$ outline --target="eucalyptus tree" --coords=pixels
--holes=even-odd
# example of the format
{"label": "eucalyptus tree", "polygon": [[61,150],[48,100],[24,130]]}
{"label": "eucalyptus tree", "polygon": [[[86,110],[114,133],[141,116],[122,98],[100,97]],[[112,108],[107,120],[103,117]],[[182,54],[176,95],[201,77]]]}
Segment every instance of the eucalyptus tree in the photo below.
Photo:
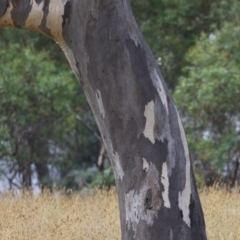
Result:
{"label": "eucalyptus tree", "polygon": [[24,28],[40,32],[56,41],[64,52],[76,76],[80,82],[92,110],[113,167],[118,193],[121,221],[122,239],[187,239],[202,240],[206,239],[204,219],[193,175],[187,142],[182,124],[179,115],[154,58],[141,33],[136,23],[128,0],[20,0],[1,1],[0,10],[0,26]]}

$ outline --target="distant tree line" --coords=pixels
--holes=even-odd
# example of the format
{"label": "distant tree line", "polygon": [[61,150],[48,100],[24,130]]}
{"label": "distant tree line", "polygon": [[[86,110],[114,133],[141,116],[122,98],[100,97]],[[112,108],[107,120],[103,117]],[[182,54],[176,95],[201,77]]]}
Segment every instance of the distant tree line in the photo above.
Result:
{"label": "distant tree line", "polygon": [[[87,187],[98,185],[110,185],[114,183],[113,175],[98,131],[87,102],[81,89],[58,46],[50,40],[36,34],[17,30],[1,30],[0,29],[0,178],[7,180],[9,188],[34,187],[35,180],[37,185],[44,187],[50,187],[55,183],[60,187],[74,188]],[[135,15],[146,39],[150,45],[178,106],[181,112],[189,143],[198,184],[211,183],[215,180],[221,178],[232,186],[239,180],[240,133],[239,105],[240,99],[240,47],[239,43],[240,35],[240,3],[236,0],[216,0],[212,1],[198,0],[189,1],[163,0],[131,0]]]}

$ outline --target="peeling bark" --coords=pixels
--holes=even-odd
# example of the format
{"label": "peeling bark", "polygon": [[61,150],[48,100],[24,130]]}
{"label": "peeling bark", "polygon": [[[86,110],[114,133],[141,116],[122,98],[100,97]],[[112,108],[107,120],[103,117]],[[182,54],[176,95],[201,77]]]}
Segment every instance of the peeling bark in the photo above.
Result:
{"label": "peeling bark", "polygon": [[143,133],[145,137],[149,139],[152,143],[153,145],[155,142],[154,131],[155,119],[154,102],[155,101],[150,101],[145,107],[144,115],[146,119],[146,121],[145,128]]}
{"label": "peeling bark", "polygon": [[40,32],[54,39],[62,48],[82,86],[92,110],[113,167],[118,193],[121,220],[122,240],[135,239],[152,240],[159,239],[184,240],[202,240],[206,239],[204,219],[193,175],[185,134],[176,108],[152,54],[137,26],[128,0],[20,0],[9,0],[7,10],[4,4],[0,4],[0,27],[20,27]]}

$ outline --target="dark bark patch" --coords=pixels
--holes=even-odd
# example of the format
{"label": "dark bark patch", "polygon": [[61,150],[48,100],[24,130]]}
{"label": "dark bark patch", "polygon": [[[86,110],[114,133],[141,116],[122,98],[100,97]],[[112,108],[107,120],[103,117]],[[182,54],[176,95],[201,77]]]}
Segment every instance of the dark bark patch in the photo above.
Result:
{"label": "dark bark patch", "polygon": [[181,209],[179,212],[179,214],[181,219],[183,219],[183,213]]}
{"label": "dark bark patch", "polygon": [[35,0],[38,5],[44,0]]}
{"label": "dark bark patch", "polygon": [[13,0],[12,3],[13,7],[16,8],[19,6],[20,2],[20,0]]}
{"label": "dark bark patch", "polygon": [[192,196],[192,193],[190,199],[189,211],[189,215],[191,222],[190,220],[191,226],[192,227],[193,227],[195,223],[194,212],[195,206],[195,202]]}
{"label": "dark bark patch", "polygon": [[71,5],[70,1],[68,1],[65,6],[64,11],[63,19],[62,28],[63,28],[70,23],[71,9]]}
{"label": "dark bark patch", "polygon": [[76,74],[78,79],[80,83],[82,88],[84,88],[84,83],[83,78],[81,72],[81,67],[79,62],[77,60],[76,62],[76,66],[78,70],[79,71],[74,74]]}
{"label": "dark bark patch", "polygon": [[149,188],[146,193],[146,195],[144,203],[145,210],[151,210],[153,208],[152,203],[152,190]]}
{"label": "dark bark patch", "polygon": [[145,138],[145,137],[142,133],[138,141],[138,149],[139,153],[138,153],[141,158],[145,158],[146,160],[151,162],[155,164],[160,173],[160,170],[162,166],[163,163],[167,161],[168,151],[168,142],[165,138],[164,142],[158,141],[158,140],[153,144],[151,143],[149,139]]}
{"label": "dark bark patch", "polygon": [[8,0],[1,0],[0,3],[0,17],[5,14],[5,13],[7,10],[8,4]]}
{"label": "dark bark patch", "polygon": [[47,17],[49,13],[49,1],[51,0],[45,0],[44,3],[43,12],[44,10],[44,15],[41,23],[39,27],[38,26],[39,30],[40,30],[46,35],[50,37],[53,37],[51,33],[51,30],[50,29],[46,27],[47,21]]}
{"label": "dark bark patch", "polygon": [[[192,235],[192,239],[197,240],[199,240],[206,239],[205,224],[205,223],[201,206],[200,204],[198,195],[196,193],[192,193],[190,199],[189,211],[189,215],[191,222]],[[196,185],[195,188],[196,190]],[[193,175],[192,176],[193,178]]]}
{"label": "dark bark patch", "polygon": [[132,71],[135,73],[135,77],[141,97],[140,99],[143,101],[143,107],[145,108],[146,104],[150,102],[152,100],[154,100],[157,95],[157,91],[153,85],[150,72],[149,71],[146,52],[144,48],[140,46],[137,47],[132,39],[127,39],[126,41],[126,45],[128,49],[131,61],[131,63]]}
{"label": "dark bark patch", "polygon": [[23,28],[28,17],[28,16],[32,9],[32,5],[30,5],[29,1],[23,0],[22,1],[18,0],[14,0],[13,2],[12,0],[13,8],[11,12],[12,19],[14,23],[15,27],[19,28]]}

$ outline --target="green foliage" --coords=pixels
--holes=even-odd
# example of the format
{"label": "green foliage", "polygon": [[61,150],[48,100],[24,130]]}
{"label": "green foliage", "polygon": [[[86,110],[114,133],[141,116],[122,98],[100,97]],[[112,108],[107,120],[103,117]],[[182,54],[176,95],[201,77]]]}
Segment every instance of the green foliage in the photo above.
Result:
{"label": "green foliage", "polygon": [[[197,42],[195,46],[189,50],[186,59],[188,64],[184,69],[186,77],[180,77],[180,83],[176,89],[174,96],[178,106],[181,110],[183,114],[185,122],[185,127],[187,131],[191,149],[195,154],[195,158],[202,161],[203,164],[209,164],[217,171],[218,169],[223,170],[225,164],[235,160],[239,157],[240,141],[239,133],[240,129],[240,104],[240,46],[239,42],[240,36],[240,19],[238,13],[232,21],[224,23],[221,29],[209,34],[203,34]],[[239,9],[239,3],[235,10]]]}
{"label": "green foliage", "polygon": [[[61,62],[58,57],[59,53],[54,54],[50,51],[47,51],[45,46],[39,51],[34,45],[40,48],[41,38],[37,35],[33,35],[32,40],[28,39],[27,32],[11,31],[6,31],[1,33],[0,50],[0,70],[1,74],[0,83],[0,158],[5,161],[8,161],[11,167],[13,166],[19,174],[24,174],[27,166],[43,164],[41,166],[50,164],[60,172],[60,178],[70,187],[80,183],[74,182],[74,179],[68,178],[69,172],[73,169],[79,169],[88,167],[93,165],[97,158],[99,143],[95,136],[90,134],[86,127],[79,122],[78,117],[81,116],[84,120],[88,120],[88,125],[97,132],[96,127],[83,93],[71,70],[65,61]],[[47,185],[51,184],[49,174],[46,172],[42,174],[41,184]],[[18,39],[19,37],[20,41],[12,41]]]}
{"label": "green foliage", "polygon": [[[1,116],[1,124],[3,132],[9,132],[11,128],[12,134],[18,135],[29,127],[38,127],[39,125],[44,126],[41,131],[45,136],[52,131],[49,125],[53,125],[59,117],[59,113],[63,110],[65,103],[58,100],[61,98],[66,99],[70,97],[65,95],[68,93],[65,89],[71,90],[73,88],[73,84],[67,83],[66,78],[70,78],[70,74],[67,72],[59,72],[56,68],[53,63],[48,57],[46,52],[37,53],[37,52],[27,47],[23,48],[20,44],[17,43],[2,47],[0,51],[1,59],[4,59],[4,64],[0,65],[1,76],[0,83],[1,98],[0,100],[1,108],[0,112]],[[13,145],[9,140],[9,145]],[[41,124],[45,121],[45,125]],[[2,138],[6,140],[10,138]]]}
{"label": "green foliage", "polygon": [[237,0],[216,0],[212,1],[200,0],[180,0],[131,0],[134,12],[145,37],[151,48],[156,58],[159,62],[161,70],[170,88],[174,89],[178,82],[179,76],[182,75],[182,69],[187,63],[184,57],[190,47],[192,47],[202,32],[209,33],[221,26],[224,21],[231,19],[234,13],[237,14],[236,10],[233,14],[233,10],[237,4]]}
{"label": "green foliage", "polygon": [[106,187],[110,188],[111,186],[115,185],[115,181],[113,172],[111,167],[108,162],[104,168],[105,169],[101,172],[98,171],[94,178],[93,182],[91,183],[92,187]]}
{"label": "green foliage", "polygon": [[103,171],[99,171],[99,169],[95,166],[88,167],[87,169],[82,168],[70,170],[65,178],[62,178],[59,182],[58,186],[59,188],[64,187],[71,188],[75,190],[78,190],[84,188],[92,188],[96,187],[103,188],[107,187],[109,188],[114,185],[115,185],[115,181],[113,173],[111,166],[108,164],[106,165]]}

